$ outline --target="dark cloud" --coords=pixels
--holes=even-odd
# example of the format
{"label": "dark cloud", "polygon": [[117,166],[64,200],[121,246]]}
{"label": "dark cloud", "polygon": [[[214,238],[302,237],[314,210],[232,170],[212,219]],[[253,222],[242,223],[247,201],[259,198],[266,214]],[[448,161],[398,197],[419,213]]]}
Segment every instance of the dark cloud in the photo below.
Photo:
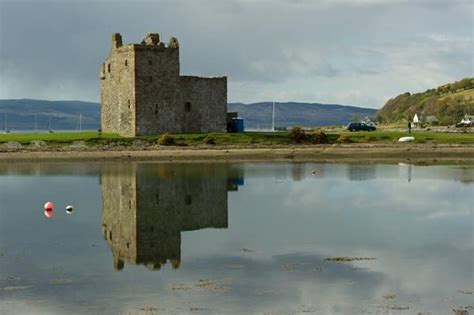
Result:
{"label": "dark cloud", "polygon": [[[468,1],[384,1],[380,0],[292,1],[287,0],[267,1],[240,0],[228,1],[75,1],[10,1],[0,0],[0,57],[1,97],[36,97],[54,99],[72,98],[97,101],[99,97],[98,67],[108,52],[110,33],[121,32],[125,42],[140,42],[147,32],[160,31],[164,40],[177,35],[181,44],[182,73],[205,75],[227,75],[229,79],[229,96],[231,101],[256,101],[271,95],[280,95],[281,100],[299,95],[306,101],[341,102],[352,104],[367,102],[372,106],[386,98],[402,91],[428,87],[472,74],[472,29],[465,26],[473,21],[470,13],[473,4]],[[448,46],[428,38],[433,34],[445,36]],[[414,64],[410,70],[399,66],[408,60]],[[375,88],[365,91],[366,87],[376,84]],[[425,68],[425,59],[433,66]],[[418,51],[412,48],[419,44]],[[408,76],[403,71],[414,73]]]}

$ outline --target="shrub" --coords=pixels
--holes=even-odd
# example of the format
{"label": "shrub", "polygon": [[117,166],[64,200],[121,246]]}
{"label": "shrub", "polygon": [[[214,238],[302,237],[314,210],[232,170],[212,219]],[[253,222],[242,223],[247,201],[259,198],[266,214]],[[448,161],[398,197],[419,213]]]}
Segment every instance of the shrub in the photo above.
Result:
{"label": "shrub", "polygon": [[308,138],[306,134],[304,132],[301,127],[293,127],[289,135],[290,140],[294,142],[299,143],[303,142]]}
{"label": "shrub", "polygon": [[168,145],[172,145],[176,144],[175,138],[169,134],[168,133],[164,133],[166,134],[163,134],[159,137],[158,142],[159,145],[163,145],[167,146]]}
{"label": "shrub", "polygon": [[337,140],[335,141],[338,143],[348,143],[352,142],[349,136],[344,134],[341,134]]}
{"label": "shrub", "polygon": [[216,144],[216,140],[215,138],[210,136],[206,136],[203,141],[204,141],[205,144],[210,145],[214,145]]}
{"label": "shrub", "polygon": [[372,142],[377,140],[377,138],[373,136],[369,136],[367,139],[367,141]]}
{"label": "shrub", "polygon": [[314,143],[323,144],[323,143],[327,143],[327,136],[322,130],[318,129],[317,129],[313,131],[312,135],[312,139]]}

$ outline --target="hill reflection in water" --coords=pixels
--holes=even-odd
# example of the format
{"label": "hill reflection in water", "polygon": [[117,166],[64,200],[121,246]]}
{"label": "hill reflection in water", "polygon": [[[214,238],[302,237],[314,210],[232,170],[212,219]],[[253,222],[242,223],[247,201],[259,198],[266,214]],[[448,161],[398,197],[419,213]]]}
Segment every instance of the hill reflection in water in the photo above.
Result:
{"label": "hill reflection in water", "polygon": [[151,270],[159,269],[169,261],[174,268],[179,268],[181,261],[181,232],[212,228],[228,228],[228,191],[236,191],[239,185],[243,185],[243,170],[237,165],[219,164],[187,165],[130,163],[132,164],[104,164],[101,169],[102,209],[102,227],[103,235],[113,253],[115,270],[123,270],[125,262],[129,264],[142,264]]}

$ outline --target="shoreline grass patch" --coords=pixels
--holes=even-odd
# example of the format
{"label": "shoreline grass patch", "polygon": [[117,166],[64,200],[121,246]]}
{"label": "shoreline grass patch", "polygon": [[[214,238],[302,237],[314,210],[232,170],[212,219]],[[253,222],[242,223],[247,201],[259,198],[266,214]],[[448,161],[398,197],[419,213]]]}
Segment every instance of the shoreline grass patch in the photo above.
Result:
{"label": "shoreline grass patch", "polygon": [[[306,132],[300,128],[295,128],[291,131],[265,132],[223,133],[195,134],[169,134],[165,137],[172,137],[175,141],[175,145],[186,146],[212,145],[212,141],[217,145],[268,146],[317,145],[324,144],[345,143],[396,144],[399,138],[410,135],[415,138],[414,144],[432,143],[437,144],[451,144],[474,145],[474,133],[453,133],[420,131],[409,133],[401,131],[390,131],[356,132],[340,131],[336,132],[319,129]],[[26,148],[31,147],[66,146],[78,141],[84,141],[87,146],[117,145],[122,146],[134,146],[159,144],[159,140],[163,135],[144,136],[133,138],[123,137],[117,134],[109,133],[100,133],[96,131],[81,132],[35,133],[24,134],[18,133],[0,134],[0,145],[4,146],[8,143],[18,143]],[[168,145],[174,145],[168,139]]]}

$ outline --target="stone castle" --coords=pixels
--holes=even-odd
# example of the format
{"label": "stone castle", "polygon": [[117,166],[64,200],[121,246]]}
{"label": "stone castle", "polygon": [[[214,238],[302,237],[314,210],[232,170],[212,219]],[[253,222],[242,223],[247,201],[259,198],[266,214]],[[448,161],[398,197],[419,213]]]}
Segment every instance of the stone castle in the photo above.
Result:
{"label": "stone castle", "polygon": [[136,265],[143,265],[152,270],[157,270],[169,262],[173,268],[179,268],[181,261],[181,233],[208,228],[228,228],[228,192],[239,190],[235,180],[243,177],[243,169],[226,164],[197,166],[193,165],[170,165],[162,164],[131,163],[127,164],[109,164],[101,167],[102,209],[102,230],[104,238],[108,243],[114,258],[114,268],[121,271],[126,263]]}
{"label": "stone castle", "polygon": [[226,132],[227,98],[227,77],[206,78],[194,76],[180,76],[179,49],[178,39],[172,37],[167,45],[161,42],[158,33],[149,33],[140,44],[133,44],[123,45],[120,33],[114,33],[112,37],[112,47],[106,60],[102,65],[100,77],[101,81],[101,123],[102,131],[114,133],[129,137],[167,133],[193,133]]}

